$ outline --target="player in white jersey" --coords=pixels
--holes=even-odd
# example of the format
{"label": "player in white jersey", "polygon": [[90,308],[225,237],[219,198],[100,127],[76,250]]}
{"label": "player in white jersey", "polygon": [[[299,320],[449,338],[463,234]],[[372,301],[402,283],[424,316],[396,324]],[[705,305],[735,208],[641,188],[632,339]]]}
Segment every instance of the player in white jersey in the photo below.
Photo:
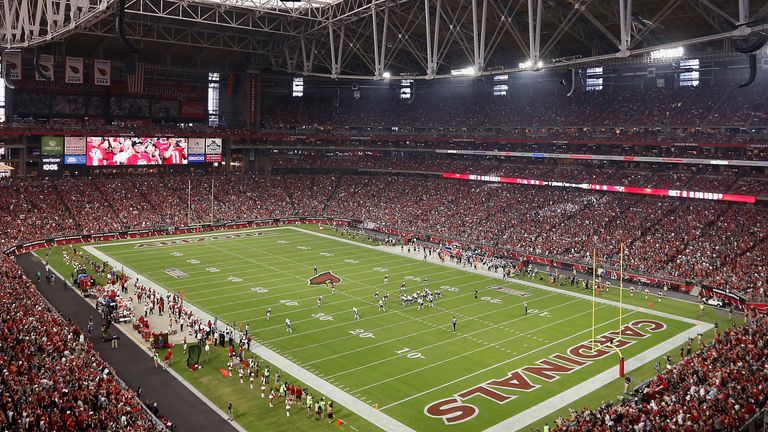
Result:
{"label": "player in white jersey", "polygon": [[286,331],[290,333],[292,333],[292,327],[291,322],[289,318],[286,318],[285,323]]}
{"label": "player in white jersey", "polygon": [[358,309],[355,307],[353,307],[353,312],[355,321],[360,319]]}
{"label": "player in white jersey", "polygon": [[379,310],[381,311],[385,311],[384,303],[383,300],[379,300],[378,305]]}

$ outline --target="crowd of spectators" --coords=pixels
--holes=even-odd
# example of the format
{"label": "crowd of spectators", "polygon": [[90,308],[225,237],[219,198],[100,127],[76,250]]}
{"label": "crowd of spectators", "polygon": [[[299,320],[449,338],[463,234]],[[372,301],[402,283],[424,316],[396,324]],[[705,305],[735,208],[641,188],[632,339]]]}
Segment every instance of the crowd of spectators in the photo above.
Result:
{"label": "crowd of spectators", "polygon": [[558,432],[649,431],[738,431],[761,410],[768,406],[768,318],[764,316],[753,316],[743,326],[728,328],[720,335],[719,330],[712,344],[704,345],[700,342],[688,341],[689,347],[696,344],[698,349],[694,352],[687,350],[677,363],[667,356],[665,369],[657,365],[657,376],[617,403],[608,403],[596,409],[571,410],[569,418],[558,418],[553,430]]}
{"label": "crowd of spectators", "polygon": [[64,319],[48,305],[12,259],[1,255],[0,263],[0,429],[24,431],[124,431],[153,431],[158,429],[151,417],[144,411],[136,394],[116,381],[113,369],[101,359],[94,350],[89,338],[75,325]]}
{"label": "crowd of spectators", "polygon": [[[264,175],[130,176],[115,178],[80,178],[40,181],[14,179],[0,187],[0,246],[5,248],[27,241],[64,235],[186,225],[200,223],[294,216],[331,216],[364,220],[385,226],[588,264],[592,250],[597,250],[602,262],[615,266],[619,263],[621,244],[625,246],[625,264],[630,271],[712,285],[762,297],[768,288],[768,214],[760,205],[732,205],[711,201],[637,196],[566,188],[470,182],[406,175],[293,174]],[[486,160],[480,173],[578,183],[593,183],[725,192],[729,189],[766,192],[763,177],[701,174],[687,168],[679,172],[628,170],[592,164],[576,165],[505,165]],[[425,158],[390,158],[386,160],[400,164],[399,169],[431,171],[444,169],[438,161]],[[449,168],[464,172],[471,163],[459,161],[448,161]],[[378,158],[372,166],[389,167]]]}

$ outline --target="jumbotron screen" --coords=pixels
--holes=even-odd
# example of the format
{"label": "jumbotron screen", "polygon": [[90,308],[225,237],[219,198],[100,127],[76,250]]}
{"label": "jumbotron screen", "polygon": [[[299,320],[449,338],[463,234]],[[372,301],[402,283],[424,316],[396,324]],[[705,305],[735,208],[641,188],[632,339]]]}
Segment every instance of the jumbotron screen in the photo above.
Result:
{"label": "jumbotron screen", "polygon": [[86,165],[91,166],[133,166],[156,165],[176,165],[188,163],[188,143],[187,138],[147,137],[88,137],[86,141]]}

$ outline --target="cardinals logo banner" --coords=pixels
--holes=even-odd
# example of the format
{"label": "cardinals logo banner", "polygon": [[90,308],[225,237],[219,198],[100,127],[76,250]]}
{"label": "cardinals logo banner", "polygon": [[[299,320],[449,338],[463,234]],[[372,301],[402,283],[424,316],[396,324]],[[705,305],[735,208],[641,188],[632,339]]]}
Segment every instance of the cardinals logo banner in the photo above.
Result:
{"label": "cardinals logo banner", "polygon": [[36,80],[41,81],[54,81],[54,59],[53,55],[40,54],[38,57],[36,73]]}
{"label": "cardinals logo banner", "polygon": [[19,51],[7,51],[2,54],[3,60],[3,71],[5,79],[10,80],[20,80],[22,77],[22,53]]}
{"label": "cardinals logo banner", "polygon": [[82,84],[83,82],[84,71],[83,70],[83,58],[79,57],[66,57],[65,68],[65,82],[71,84]]}
{"label": "cardinals logo banner", "polygon": [[94,84],[100,86],[109,86],[111,83],[111,60],[95,59],[94,62]]}

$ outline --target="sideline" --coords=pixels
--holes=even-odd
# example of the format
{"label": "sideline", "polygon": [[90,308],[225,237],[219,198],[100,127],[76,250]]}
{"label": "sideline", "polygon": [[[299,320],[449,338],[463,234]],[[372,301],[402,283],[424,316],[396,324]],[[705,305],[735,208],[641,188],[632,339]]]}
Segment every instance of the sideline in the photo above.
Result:
{"label": "sideline", "polygon": [[[169,366],[165,370],[210,408],[219,416],[225,420],[228,418],[228,414],[223,411]],[[131,328],[129,324],[121,323],[112,323],[117,326],[125,336],[131,340],[134,344],[146,354],[151,361],[153,355],[143,340],[139,338],[135,331]],[[73,291],[89,305],[95,309],[95,300],[84,297],[79,289],[75,288],[70,281],[62,276],[53,266],[47,265],[47,266],[58,278],[66,283],[68,288]],[[233,420],[228,422],[232,427],[241,432],[248,432],[238,422]],[[29,252],[32,259],[40,262],[41,264],[46,265],[44,260],[33,252]]]}
{"label": "sideline", "polygon": [[[533,423],[568,405],[614,380],[615,369],[612,367],[596,375],[576,386],[570,388],[485,430],[489,432],[512,432],[520,430]],[[620,307],[632,311],[637,311],[694,325],[695,326],[678,334],[627,360],[625,364],[625,371],[630,372],[648,363],[700,333],[713,329],[713,324],[650,309],[635,306],[621,305],[617,302],[601,298],[595,298],[600,303]],[[377,247],[296,227],[288,228],[339,241],[356,244],[360,246],[414,259],[421,260],[417,255],[398,252],[396,247]],[[511,282],[551,292],[587,300],[592,300],[592,296],[551,287],[531,282],[515,279]],[[477,270],[464,268],[430,259],[430,263],[444,266],[497,279],[503,279],[499,274],[484,270]]]}
{"label": "sideline", "polygon": [[[288,374],[301,381],[328,397],[344,406],[351,411],[382,429],[395,432],[416,432],[411,428],[358,399],[334,385],[304,369],[281,355],[261,344],[255,343],[251,351]],[[99,259],[107,262],[115,268],[121,268],[132,279],[138,276],[145,285],[150,286],[165,294],[169,293],[166,289],[143,276],[138,275],[135,271],[103,253],[92,246],[83,246],[84,250]],[[203,320],[214,319],[210,314],[201,310],[192,304],[187,302],[184,306]],[[237,329],[231,329],[237,333]]]}

